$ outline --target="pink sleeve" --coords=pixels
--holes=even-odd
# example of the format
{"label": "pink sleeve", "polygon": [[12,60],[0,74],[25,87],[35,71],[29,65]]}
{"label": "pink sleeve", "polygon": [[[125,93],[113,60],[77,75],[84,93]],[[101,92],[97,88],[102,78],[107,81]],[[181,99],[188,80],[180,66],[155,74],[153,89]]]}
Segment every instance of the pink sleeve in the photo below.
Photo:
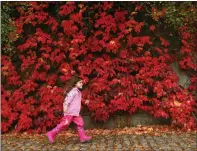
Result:
{"label": "pink sleeve", "polygon": [[65,99],[64,100],[63,107],[64,105],[64,107],[69,105],[72,101],[76,94],[77,94],[75,90],[71,90],[67,95]]}

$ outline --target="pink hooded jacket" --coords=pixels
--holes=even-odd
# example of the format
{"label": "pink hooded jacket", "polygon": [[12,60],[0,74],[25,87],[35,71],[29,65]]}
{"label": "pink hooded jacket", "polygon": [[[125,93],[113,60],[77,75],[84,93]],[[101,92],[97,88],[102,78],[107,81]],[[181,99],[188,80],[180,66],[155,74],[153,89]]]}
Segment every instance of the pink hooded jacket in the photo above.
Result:
{"label": "pink hooded jacket", "polygon": [[79,115],[81,108],[81,104],[82,94],[80,90],[77,89],[79,88],[74,87],[67,95],[65,99],[64,100],[63,107],[64,109],[67,105],[67,110],[64,114],[64,116],[70,115],[73,116],[79,116]]}

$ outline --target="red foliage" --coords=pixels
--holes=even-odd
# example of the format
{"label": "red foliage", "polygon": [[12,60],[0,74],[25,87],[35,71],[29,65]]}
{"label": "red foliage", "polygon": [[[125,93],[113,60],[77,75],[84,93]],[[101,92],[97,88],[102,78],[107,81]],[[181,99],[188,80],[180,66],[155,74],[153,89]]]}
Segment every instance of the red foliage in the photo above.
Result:
{"label": "red foliage", "polygon": [[[69,2],[57,4],[60,6],[55,18],[48,9],[52,2],[27,2],[27,11],[23,11],[23,3],[16,8],[20,15],[15,20],[15,25],[20,43],[16,43],[17,55],[19,59],[17,63],[13,58],[3,55],[2,60],[1,72],[2,80],[2,131],[6,132],[11,129],[15,129],[19,131],[35,129],[39,132],[45,131],[49,128],[55,126],[62,116],[63,90],[63,86],[75,73],[79,73],[81,77],[87,85],[83,91],[83,97],[90,100],[88,107],[95,120],[104,121],[106,122],[111,115],[118,111],[124,111],[133,114],[139,109],[144,110],[155,117],[172,118],[172,124],[177,125],[185,129],[190,129],[195,128],[195,121],[192,115],[195,112],[196,102],[195,98],[191,92],[197,92],[196,81],[197,65],[193,56],[196,47],[191,39],[194,35],[188,32],[185,27],[180,28],[180,35],[182,39],[182,46],[180,52],[181,58],[179,63],[182,69],[191,71],[191,84],[188,89],[179,89],[178,78],[170,66],[174,59],[168,51],[168,46],[171,45],[167,38],[159,37],[161,42],[156,44],[154,41],[157,31],[155,25],[151,24],[147,26],[146,21],[140,22],[136,21],[133,16],[143,10],[143,5],[137,5],[131,12],[120,7],[115,6],[113,2],[100,2],[90,6],[85,2]],[[154,16],[155,21],[166,14],[164,8],[158,16]],[[151,30],[149,34],[144,34],[143,29]],[[24,27],[28,25],[32,29],[29,31]],[[151,11],[155,12],[158,10],[154,9]]]}
{"label": "red foliage", "polygon": [[149,31],[155,31],[156,28],[155,25],[151,25],[149,29],[151,30]]}

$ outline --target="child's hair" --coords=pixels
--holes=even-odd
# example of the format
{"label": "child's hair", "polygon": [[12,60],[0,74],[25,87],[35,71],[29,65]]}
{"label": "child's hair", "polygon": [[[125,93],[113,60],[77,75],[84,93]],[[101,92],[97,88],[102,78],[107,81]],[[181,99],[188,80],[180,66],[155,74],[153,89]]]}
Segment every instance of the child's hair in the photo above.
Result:
{"label": "child's hair", "polygon": [[72,77],[66,84],[64,88],[64,95],[66,95],[75,85],[78,81],[83,80],[77,75],[76,75]]}

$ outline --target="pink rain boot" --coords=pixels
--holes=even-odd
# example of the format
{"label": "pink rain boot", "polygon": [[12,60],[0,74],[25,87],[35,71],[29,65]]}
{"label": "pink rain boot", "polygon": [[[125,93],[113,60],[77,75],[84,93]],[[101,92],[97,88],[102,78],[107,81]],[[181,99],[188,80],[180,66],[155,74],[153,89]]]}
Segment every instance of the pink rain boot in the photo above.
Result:
{"label": "pink rain boot", "polygon": [[53,129],[47,133],[47,136],[50,142],[50,143],[54,143],[56,141],[54,140],[56,135],[62,130],[66,127],[65,122],[62,122],[59,124]]}
{"label": "pink rain boot", "polygon": [[52,130],[48,132],[47,135],[48,138],[50,143],[54,143],[56,141],[54,141],[56,134],[56,132]]}
{"label": "pink rain boot", "polygon": [[88,142],[93,138],[90,136],[86,136],[85,133],[84,128],[80,127],[77,128],[78,131],[78,135],[80,139],[80,141],[81,143]]}

